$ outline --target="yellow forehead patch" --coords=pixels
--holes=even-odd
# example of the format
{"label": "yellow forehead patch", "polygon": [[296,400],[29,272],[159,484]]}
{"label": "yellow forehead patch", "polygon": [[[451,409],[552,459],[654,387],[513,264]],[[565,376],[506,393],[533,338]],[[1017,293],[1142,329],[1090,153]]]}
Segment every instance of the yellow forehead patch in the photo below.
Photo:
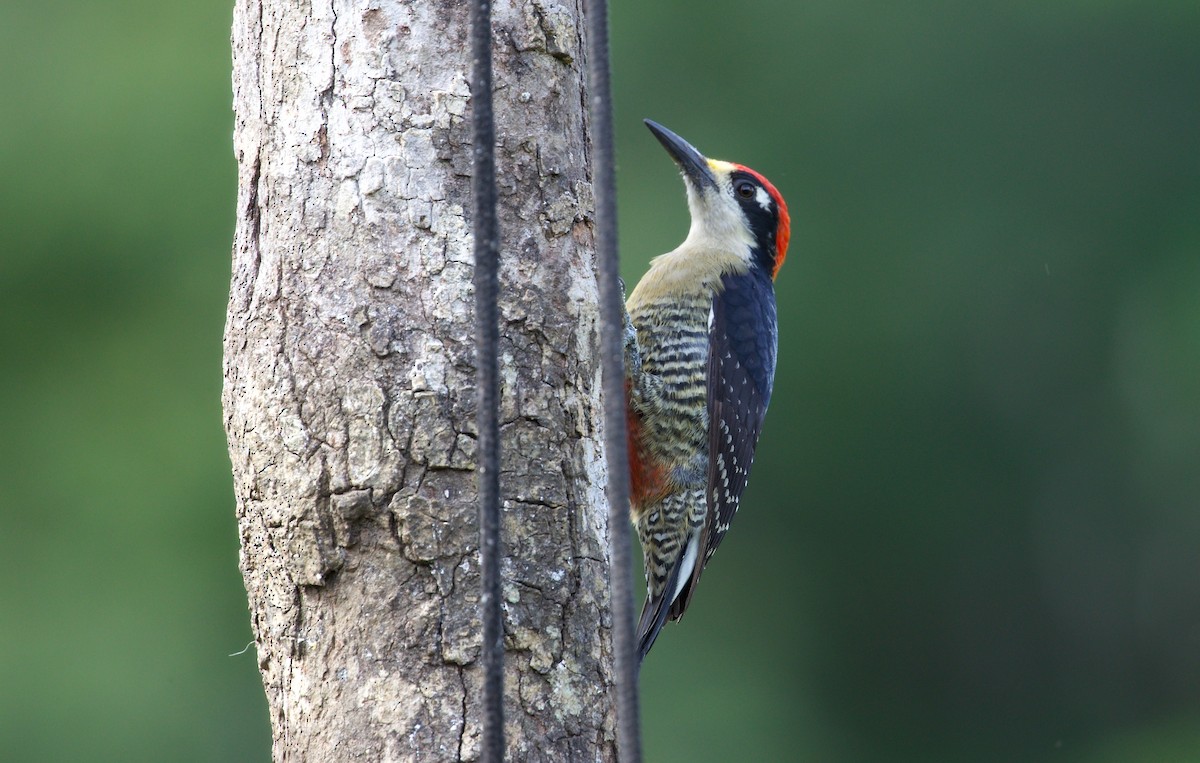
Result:
{"label": "yellow forehead patch", "polygon": [[721,174],[729,174],[735,169],[735,165],[724,161],[712,159],[708,159],[707,162],[708,166],[716,173]]}

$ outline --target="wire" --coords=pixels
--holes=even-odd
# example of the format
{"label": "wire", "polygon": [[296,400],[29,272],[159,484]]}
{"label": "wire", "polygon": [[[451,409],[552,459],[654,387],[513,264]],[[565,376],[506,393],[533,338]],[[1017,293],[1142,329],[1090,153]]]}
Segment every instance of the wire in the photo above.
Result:
{"label": "wire", "polygon": [[610,587],[617,693],[618,752],[621,763],[642,763],[636,657],[634,641],[631,541],[629,522],[629,484],[623,356],[623,306],[621,296],[617,234],[615,160],[609,52],[607,0],[585,0],[584,8],[588,34],[587,50],[591,115],[601,329],[601,357],[609,504]]}
{"label": "wire", "polygon": [[[474,0],[470,6],[472,67],[470,85],[473,108],[473,179],[475,259],[478,454],[484,685],[482,762],[502,763],[504,751],[503,714],[503,637],[500,595],[498,376],[498,271],[499,249],[495,172],[490,0]],[[617,245],[615,166],[606,0],[585,0],[585,16],[590,28],[588,52],[591,101],[601,327],[602,391],[604,398],[609,504],[610,582],[617,681],[618,746],[621,763],[642,763],[633,618],[629,516],[629,484],[626,433],[622,327],[623,319]]]}
{"label": "wire", "polygon": [[493,87],[491,48],[491,0],[473,0],[470,4],[471,66],[470,85],[472,106],[474,269],[477,381],[478,475],[481,572],[482,663],[484,668],[482,762],[502,763],[504,754],[503,671],[504,654],[500,588],[499,404],[498,359],[499,329],[498,286],[499,237],[495,169],[495,134],[492,99]]}

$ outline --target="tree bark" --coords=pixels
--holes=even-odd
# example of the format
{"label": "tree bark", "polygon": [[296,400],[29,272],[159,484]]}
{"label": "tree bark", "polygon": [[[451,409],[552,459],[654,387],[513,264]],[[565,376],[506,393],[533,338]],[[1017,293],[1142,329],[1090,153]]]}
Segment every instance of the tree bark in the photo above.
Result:
{"label": "tree bark", "polygon": [[[481,676],[475,452],[467,6],[452,0],[366,0],[307,5],[275,0],[237,0],[233,31],[238,207],[225,352],[225,422],[234,472],[243,570],[273,732],[275,761],[473,760],[478,757]],[[597,318],[579,2],[501,0],[494,5],[497,147],[503,246],[501,320],[503,541],[508,759],[524,761],[614,760],[603,455],[596,346]]]}

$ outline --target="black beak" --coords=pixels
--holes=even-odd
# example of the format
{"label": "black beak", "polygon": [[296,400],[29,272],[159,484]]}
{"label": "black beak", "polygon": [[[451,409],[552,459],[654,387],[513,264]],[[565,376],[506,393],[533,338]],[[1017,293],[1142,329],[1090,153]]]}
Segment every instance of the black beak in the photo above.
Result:
{"label": "black beak", "polygon": [[685,140],[673,132],[652,120],[646,119],[645,124],[669,153],[679,166],[685,177],[699,190],[707,186],[716,187],[716,180],[709,166],[706,158]]}

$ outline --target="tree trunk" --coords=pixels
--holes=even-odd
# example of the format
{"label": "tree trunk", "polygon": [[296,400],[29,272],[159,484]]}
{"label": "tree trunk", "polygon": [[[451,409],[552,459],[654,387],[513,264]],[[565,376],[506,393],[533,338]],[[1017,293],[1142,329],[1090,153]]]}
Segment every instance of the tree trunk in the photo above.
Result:
{"label": "tree trunk", "polygon": [[[473,760],[478,756],[481,672],[475,453],[467,6],[452,0],[366,0],[309,6],[274,0],[238,0],[233,31],[238,207],[225,352],[225,420],[235,480],[244,576],[273,731],[275,761]],[[603,459],[598,398],[597,322],[579,3],[500,1],[494,6],[497,148],[503,245],[501,323],[503,535],[508,759],[523,761],[614,760]]]}

